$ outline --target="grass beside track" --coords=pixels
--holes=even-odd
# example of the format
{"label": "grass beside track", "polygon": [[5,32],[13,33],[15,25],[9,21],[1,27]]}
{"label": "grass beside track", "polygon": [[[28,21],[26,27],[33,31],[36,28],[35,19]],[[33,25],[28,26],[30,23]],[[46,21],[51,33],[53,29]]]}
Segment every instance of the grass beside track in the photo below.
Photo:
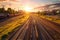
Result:
{"label": "grass beside track", "polygon": [[[27,20],[29,16],[28,15],[24,15],[26,16],[22,16],[20,19],[20,17],[14,20],[11,20],[13,21],[9,23],[1,26],[0,29],[0,40],[2,40],[6,39],[4,38],[7,37],[10,32],[17,27],[21,25]],[[1,39],[1,38],[2,38],[3,39]]]}
{"label": "grass beside track", "polygon": [[50,16],[44,15],[40,15],[40,17],[47,19],[56,23],[60,24],[60,16]]}

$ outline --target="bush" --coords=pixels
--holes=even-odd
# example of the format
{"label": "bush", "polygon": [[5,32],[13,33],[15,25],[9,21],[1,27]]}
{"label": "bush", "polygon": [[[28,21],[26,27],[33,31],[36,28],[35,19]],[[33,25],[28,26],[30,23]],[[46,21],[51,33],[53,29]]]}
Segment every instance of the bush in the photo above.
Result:
{"label": "bush", "polygon": [[8,35],[6,34],[4,34],[1,38],[1,40],[6,40],[6,39]]}

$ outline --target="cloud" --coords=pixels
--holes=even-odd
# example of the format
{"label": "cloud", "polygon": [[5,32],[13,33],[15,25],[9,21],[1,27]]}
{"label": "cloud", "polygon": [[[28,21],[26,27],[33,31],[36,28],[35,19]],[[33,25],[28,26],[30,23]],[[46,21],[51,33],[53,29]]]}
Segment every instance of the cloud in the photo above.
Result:
{"label": "cloud", "polygon": [[0,0],[1,1],[7,1],[5,0]]}
{"label": "cloud", "polygon": [[18,1],[16,0],[0,0],[1,1]]}
{"label": "cloud", "polygon": [[7,1],[5,0],[0,0],[1,1]]}

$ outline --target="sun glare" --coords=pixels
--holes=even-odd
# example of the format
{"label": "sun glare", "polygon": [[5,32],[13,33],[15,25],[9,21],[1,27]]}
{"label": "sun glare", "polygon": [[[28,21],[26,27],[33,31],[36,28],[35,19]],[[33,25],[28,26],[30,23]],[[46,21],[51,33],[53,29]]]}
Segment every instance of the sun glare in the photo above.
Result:
{"label": "sun glare", "polygon": [[27,6],[23,8],[25,9],[24,10],[29,12],[32,11],[32,8]]}

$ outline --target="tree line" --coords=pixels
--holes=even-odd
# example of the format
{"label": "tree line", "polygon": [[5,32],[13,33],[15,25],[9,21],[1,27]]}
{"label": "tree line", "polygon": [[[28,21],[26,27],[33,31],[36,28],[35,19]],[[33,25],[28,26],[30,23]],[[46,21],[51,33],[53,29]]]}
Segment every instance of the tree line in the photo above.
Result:
{"label": "tree line", "polygon": [[38,11],[37,13],[41,15],[60,15],[60,10],[58,8],[57,10],[47,11],[41,11],[43,12]]}
{"label": "tree line", "polygon": [[18,11],[12,10],[14,9],[8,8],[6,11],[5,8],[0,8],[0,16],[8,16],[15,15],[17,13],[18,15]]}

